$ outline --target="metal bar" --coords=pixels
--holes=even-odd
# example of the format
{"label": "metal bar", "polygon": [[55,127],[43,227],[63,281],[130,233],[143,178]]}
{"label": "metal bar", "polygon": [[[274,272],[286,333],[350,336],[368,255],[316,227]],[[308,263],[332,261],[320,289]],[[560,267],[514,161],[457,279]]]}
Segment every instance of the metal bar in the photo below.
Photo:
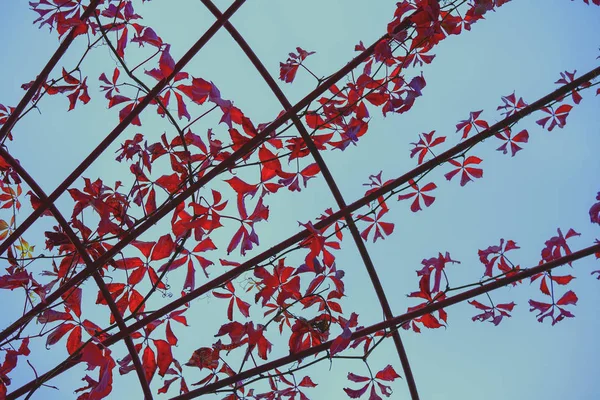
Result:
{"label": "metal bar", "polygon": [[[388,300],[382,286],[374,265],[357,227],[350,213],[345,213],[344,217],[348,224],[353,239],[366,268],[384,313],[386,319],[392,318],[393,314]],[[287,111],[293,107],[285,95],[259,58],[235,27],[228,21],[224,26],[252,63],[283,107]],[[322,173],[339,209],[346,209],[346,203],[327,165],[307,130],[298,116],[294,114],[291,119],[295,127],[301,135]],[[418,392],[407,354],[397,329],[392,335],[404,372],[412,400],[419,400]],[[209,9],[216,18],[220,18],[222,14],[218,8],[209,0],[200,0]]]}

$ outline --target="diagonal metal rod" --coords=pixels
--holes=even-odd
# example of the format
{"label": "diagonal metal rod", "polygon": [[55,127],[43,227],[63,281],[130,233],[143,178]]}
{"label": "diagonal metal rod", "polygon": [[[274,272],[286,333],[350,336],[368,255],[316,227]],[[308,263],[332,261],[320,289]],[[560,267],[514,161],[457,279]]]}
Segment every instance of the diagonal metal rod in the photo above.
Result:
{"label": "diagonal metal rod", "polygon": [[[57,207],[52,203],[49,208],[55,218],[87,266],[93,265],[93,261],[82,243]],[[47,197],[44,191],[24,168],[4,149],[0,147],[0,155],[23,179],[41,201],[45,201]],[[132,339],[130,335],[126,335],[124,339],[126,346],[131,357],[146,400],[152,400],[152,395],[149,384],[146,379],[145,372]],[[105,300],[120,330],[125,331],[127,327],[121,314],[98,270],[95,270],[92,276]],[[72,295],[69,292],[67,296]]]}
{"label": "diagonal metal rod", "polygon": [[[475,297],[543,272],[548,271],[560,266],[592,255],[600,250],[600,243],[549,262],[536,266],[486,284],[434,303],[414,311],[408,312],[388,320],[367,327],[353,333],[350,340],[355,340],[370,335],[382,330],[395,328],[411,320],[455,304],[460,303]],[[171,398],[171,400],[188,400],[204,395],[233,384],[240,386],[243,381],[255,376],[285,365],[328,350],[333,341],[328,341],[306,350],[280,358],[243,372],[234,376],[225,378],[219,381],[191,391],[185,394]]]}
{"label": "diagonal metal rod", "polygon": [[[347,212],[344,216],[355,244],[366,268],[375,291],[384,313],[385,319],[391,319],[393,315],[391,308],[369,253],[351,214]],[[249,59],[286,111],[291,109],[292,105],[264,65],[243,37],[228,20],[224,26]],[[301,136],[320,169],[339,209],[345,209],[347,205],[327,165],[307,130],[298,116],[294,114],[291,119]],[[418,400],[419,396],[409,360],[398,330],[392,333],[394,343],[402,365],[412,399]],[[201,0],[216,18],[220,18],[222,14],[211,0]]]}
{"label": "diagonal metal rod", "polygon": [[[600,75],[600,66],[530,104],[521,110],[493,125],[489,128],[460,143],[403,175],[393,181],[347,206],[346,210],[340,210],[315,224],[315,229],[321,229],[343,218],[344,212],[353,212],[375,200],[380,196],[384,196],[398,187],[441,164],[445,161],[476,145],[486,139],[516,123],[521,119],[564,96]],[[268,259],[310,236],[310,231],[304,230],[292,236],[240,265],[235,270],[231,270],[210,281],[186,295],[151,313],[145,317],[128,326],[127,330],[115,334],[102,341],[102,345],[108,347],[122,340],[125,336],[142,328],[200,296],[224,284]],[[50,371],[42,375],[37,379],[21,387],[11,394],[7,399],[15,399],[36,385],[40,385],[58,374],[71,368],[79,363],[78,359],[69,358]],[[598,252],[600,248],[596,246],[581,251],[594,250]],[[415,318],[422,316],[414,313],[405,314]],[[374,331],[366,334],[370,334],[384,328],[378,328]],[[408,320],[403,320],[398,323],[403,323]]]}
{"label": "diagonal metal rod", "polygon": [[[75,39],[75,31],[78,27],[73,27],[68,33],[68,34],[37,77],[32,85],[15,108],[8,118],[6,122],[0,129],[0,141],[1,143],[8,134],[21,115],[21,114],[29,102],[35,95],[47,78],[50,73]],[[97,7],[104,0],[92,0],[80,18],[81,22],[86,22],[92,13],[94,13]]]}
{"label": "diagonal metal rod", "polygon": [[58,199],[83,173],[104,151],[131,123],[135,117],[137,117],[168,84],[176,74],[180,72],[191,60],[208,42],[222,26],[226,20],[232,16],[241,6],[247,0],[237,0],[223,13],[223,18],[216,21],[186,53],[174,67],[171,75],[161,80],[104,139],[73,171],[48,197],[48,201],[44,202],[25,219],[10,236],[5,239],[0,245],[0,255],[4,253],[41,215],[48,208],[50,204]]}

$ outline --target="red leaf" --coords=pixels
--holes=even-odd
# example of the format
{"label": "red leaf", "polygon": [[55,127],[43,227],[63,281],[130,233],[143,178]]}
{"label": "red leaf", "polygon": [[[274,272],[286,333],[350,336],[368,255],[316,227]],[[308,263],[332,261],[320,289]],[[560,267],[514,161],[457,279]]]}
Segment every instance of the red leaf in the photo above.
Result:
{"label": "red leaf", "polygon": [[546,277],[543,277],[540,284],[540,291],[545,294],[549,296],[550,296],[550,292],[546,282]]}
{"label": "red leaf", "polygon": [[370,384],[371,383],[367,383],[366,385],[361,388],[357,390],[346,388],[343,389],[350,398],[355,398],[353,399],[359,398],[366,392]]}
{"label": "red leaf", "polygon": [[125,270],[130,270],[130,269],[142,267],[144,264],[142,260],[138,257],[134,257],[132,258],[126,258],[118,260],[115,260],[114,263],[115,268]]}
{"label": "red leaf", "polygon": [[170,322],[171,321],[167,321],[166,330],[166,337],[168,342],[172,345],[177,345],[178,340],[176,336],[174,334],[171,327]]}
{"label": "red leaf", "polygon": [[[335,338],[330,347],[330,352],[332,356],[346,349],[350,343],[350,335],[345,335],[343,334]],[[350,332],[349,329],[348,332]]]}
{"label": "red leaf", "polygon": [[210,238],[211,237],[207,237],[196,245],[193,250],[193,252],[202,252],[210,250],[216,250],[217,248],[213,242]]}
{"label": "red leaf", "polygon": [[284,63],[280,63],[280,80],[285,81],[283,82],[289,83],[293,82],[294,79],[299,66],[299,64]]}
{"label": "red leaf", "polygon": [[433,329],[439,328],[445,326],[441,324],[440,324],[438,320],[431,314],[426,314],[416,320],[422,323],[425,327]]}
{"label": "red leaf", "polygon": [[161,236],[159,240],[155,246],[152,253],[151,260],[153,261],[162,259],[166,258],[171,255],[175,248],[175,244],[172,239],[170,234],[166,234],[168,235]]}
{"label": "red leaf", "polygon": [[73,354],[82,344],[81,340],[82,334],[82,330],[80,326],[76,326],[71,332],[67,340],[67,344],[66,346],[69,354]]}
{"label": "red leaf", "polygon": [[81,317],[81,301],[82,289],[78,287],[64,294],[63,294],[62,298],[65,302],[65,306],[73,312],[77,317]]}
{"label": "red leaf", "polygon": [[578,299],[576,295],[573,291],[567,291],[556,304],[559,305],[566,305],[571,304],[576,305]]}
{"label": "red leaf", "polygon": [[355,382],[365,382],[370,380],[370,378],[354,374],[355,373],[348,373],[348,374],[347,378],[352,381]]}
{"label": "red leaf", "polygon": [[257,188],[257,185],[251,185],[246,183],[236,176],[228,180],[224,180],[240,195],[244,195],[248,194],[253,196],[256,192]]}
{"label": "red leaf", "polygon": [[154,343],[157,349],[157,363],[159,371],[159,376],[164,376],[168,368],[173,361],[173,356],[171,350],[171,344],[163,340],[153,340]]}
{"label": "red leaf", "polygon": [[46,343],[46,346],[50,346],[56,343],[68,332],[76,325],[69,323],[64,323],[57,328],[48,335]]}
{"label": "red leaf", "polygon": [[249,303],[246,302],[236,297],[236,304],[241,313],[247,318],[249,317],[249,310],[250,306]]}
{"label": "red leaf", "polygon": [[[141,303],[142,305],[143,297],[137,290],[133,289],[131,289],[129,297],[129,309],[132,313]],[[145,304],[141,306],[137,312],[143,312],[145,308]]]}
{"label": "red leaf", "polygon": [[157,367],[154,351],[149,347],[151,346],[146,346],[143,355],[142,359],[146,380],[149,384],[150,383],[156,371]]}
{"label": "red leaf", "polygon": [[[374,384],[371,388],[371,392],[369,398],[369,400],[382,400],[382,399],[377,393],[375,389],[375,385]],[[382,385],[378,383],[381,389],[381,385],[382,386],[385,388],[387,388],[387,386]]]}
{"label": "red leaf", "polygon": [[73,318],[70,314],[62,312],[55,311],[51,309],[48,309],[38,316],[38,322],[44,324],[60,320],[64,321],[73,320]]}
{"label": "red leaf", "polygon": [[502,309],[507,311],[512,312],[513,309],[515,305],[515,303],[513,302],[509,303],[503,304],[498,304],[497,303],[496,308]]}
{"label": "red leaf", "polygon": [[391,365],[387,365],[387,366],[376,374],[376,378],[381,380],[388,381],[393,381],[397,378],[401,378],[400,377],[396,372]]}
{"label": "red leaf", "polygon": [[306,376],[305,376],[298,385],[298,386],[305,387],[315,387],[318,385],[312,381],[310,377]]}
{"label": "red leaf", "polygon": [[574,277],[570,275],[564,276],[556,276],[552,275],[551,278],[552,280],[558,284],[563,285],[567,285]]}

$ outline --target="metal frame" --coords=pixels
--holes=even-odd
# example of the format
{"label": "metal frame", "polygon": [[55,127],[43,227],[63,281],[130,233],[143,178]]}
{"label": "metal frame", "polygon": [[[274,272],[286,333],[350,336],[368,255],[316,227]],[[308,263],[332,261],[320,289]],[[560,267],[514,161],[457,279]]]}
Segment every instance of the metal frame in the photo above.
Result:
{"label": "metal frame", "polygon": [[[1,255],[47,210],[51,212],[85,263],[86,267],[49,295],[46,300],[34,307],[0,333],[0,343],[16,336],[34,318],[71,290],[90,277],[96,282],[115,319],[118,331],[101,342],[106,348],[123,340],[131,356],[145,399],[150,400],[152,396],[141,362],[130,335],[139,329],[218,287],[310,236],[307,230],[298,233],[248,260],[238,267],[213,279],[186,295],[128,325],[115,304],[99,272],[101,268],[113,259],[121,250],[199,189],[268,139],[284,123],[291,121],[300,134],[323,175],[339,210],[314,225],[318,229],[344,219],[370,278],[385,317],[384,321],[353,333],[352,338],[356,339],[384,330],[392,337],[401,362],[412,399],[419,399],[416,385],[407,355],[398,331],[399,326],[415,318],[515,282],[600,251],[600,243],[561,258],[482,285],[411,312],[395,316],[386,297],[374,265],[352,217],[352,213],[380,197],[392,195],[396,189],[517,122],[524,117],[569,93],[600,74],[600,68],[596,68],[579,78],[547,95],[518,112],[428,161],[366,196],[349,204],[344,199],[329,169],[299,117],[299,112],[373,54],[378,41],[390,39],[387,35],[379,39],[293,106],[249,45],[229,21],[245,0],[237,0],[223,13],[209,0],[200,0],[217,19],[177,64],[171,76],[159,82],[122,122],[118,124],[86,158],[50,195],[46,195],[36,181],[4,148],[0,148],[0,154],[30,187],[42,203],[0,246]],[[283,107],[285,113],[229,157],[189,185],[187,189],[170,200],[139,225],[129,231],[118,244],[94,260],[56,207],[54,203],[81,175],[167,85],[171,78],[189,62],[222,26],[224,27],[252,63]],[[194,390],[174,399],[191,399],[262,374],[287,364],[329,350],[330,341],[312,348],[271,361],[233,376]],[[0,140],[5,138],[74,39],[74,35],[70,32],[16,108],[0,131]],[[79,363],[76,353],[50,371],[10,393],[7,398],[14,399],[32,392],[45,382]],[[92,15],[100,0],[92,0],[82,17],[84,21]],[[395,31],[408,29],[410,24],[408,17]]]}

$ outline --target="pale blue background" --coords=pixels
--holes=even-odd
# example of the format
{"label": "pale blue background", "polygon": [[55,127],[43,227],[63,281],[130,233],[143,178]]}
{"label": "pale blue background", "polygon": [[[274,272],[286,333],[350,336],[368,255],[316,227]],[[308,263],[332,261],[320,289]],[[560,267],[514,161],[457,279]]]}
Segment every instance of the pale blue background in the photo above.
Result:
{"label": "pale blue background", "polygon": [[[514,159],[494,151],[501,143],[491,139],[472,152],[483,158],[484,178],[461,189],[456,178],[448,184],[443,177],[444,167],[430,175],[438,186],[435,205],[423,212],[411,214],[408,202],[390,202],[391,211],[385,220],[396,223],[396,230],[389,239],[368,246],[396,314],[415,304],[404,295],[418,289],[415,271],[422,260],[446,251],[463,264],[449,266],[450,281],[455,285],[476,281],[483,271],[476,252],[505,238],[515,240],[521,247],[510,259],[524,267],[537,264],[544,241],[556,234],[556,228],[573,228],[583,235],[571,241],[573,250],[588,246],[600,231],[589,223],[588,211],[598,190],[600,102],[590,90],[570,114],[566,128],[548,133],[535,125],[535,115],[518,125],[530,131],[530,141]],[[502,117],[494,109],[501,104],[500,97],[513,92],[530,102],[553,90],[562,70],[585,72],[597,66],[600,41],[600,8],[566,0],[515,0],[473,27],[472,31],[446,40],[435,50],[436,60],[423,70],[428,86],[409,114],[382,119],[375,109],[368,134],[344,152],[329,152],[324,155],[348,202],[361,197],[369,175],[383,170],[385,179],[396,177],[416,164],[409,158],[410,142],[417,141],[419,133],[435,130],[447,137],[448,146],[459,141],[453,126],[474,110],[485,109],[483,116],[491,123]],[[538,323],[526,304],[529,297],[544,301],[535,284],[500,290],[491,295],[495,302],[517,302],[512,318],[496,326],[469,321],[477,311],[466,303],[450,308],[448,329],[402,334],[422,399],[600,399],[598,384],[600,347],[598,343],[600,284],[588,273],[600,265],[591,259],[561,269],[578,277],[568,286],[578,294],[579,302],[573,310],[577,317],[555,325]],[[297,45],[316,52],[306,63],[318,75],[329,75],[354,55],[353,48],[360,39],[367,45],[382,34],[394,11],[394,1],[277,1],[256,0],[245,3],[232,20],[274,76],[278,74],[278,66]],[[49,193],[116,123],[116,110],[106,110],[103,96],[97,92],[99,74],[115,68],[106,48],[99,48],[84,65],[91,88],[92,103],[66,114],[68,100],[61,98],[43,101],[41,116],[35,111],[19,124],[9,150]],[[226,32],[221,30],[185,71],[215,82],[221,91],[257,123],[272,120],[281,107]],[[0,83],[0,104],[15,105],[23,94],[20,85],[33,79],[58,45],[55,36],[30,24],[35,17],[24,1],[4,2],[0,28],[3,44]],[[173,43],[171,53],[177,60],[214,20],[199,1],[154,1],[135,8],[166,42]],[[297,221],[306,222],[334,203],[321,177],[299,195],[284,191],[266,199],[271,209],[270,223],[256,226],[264,249],[297,230]],[[352,242],[347,239],[343,251],[336,253],[338,267],[346,271],[347,298],[343,304],[345,312],[357,311],[364,326],[381,320],[381,312]],[[188,317],[193,326],[176,331],[182,340],[174,354],[184,362],[195,348],[214,342],[212,335],[223,321],[210,318],[226,305],[209,297],[196,301]],[[320,364],[310,374],[320,386],[305,393],[312,399],[346,398],[341,387],[360,387],[344,379],[347,372],[368,373],[360,362],[346,363],[337,359],[329,372],[329,363]],[[51,382],[62,390],[41,389],[34,398],[71,399],[84,373],[81,366]],[[125,166],[114,166],[114,145],[83,175],[92,178],[103,176],[109,184],[120,178]],[[30,359],[41,374],[65,355],[60,343],[50,352],[38,346]],[[128,128],[126,135],[142,132],[155,140],[168,126],[150,110],[142,115],[143,128]],[[293,103],[314,87],[314,80],[300,69],[294,85],[281,84]],[[390,363],[403,375],[391,342],[376,351],[370,362],[375,371]],[[123,377],[116,376],[112,399],[140,392],[134,373]],[[44,247],[42,233],[54,224],[46,217],[25,237],[40,250]],[[11,389],[34,377],[23,361]],[[60,65],[70,66],[78,59],[82,46],[72,46]],[[409,398],[404,380],[394,382],[394,399]],[[2,304],[22,304],[20,294],[0,293]],[[1,319],[4,324],[18,317],[19,309],[7,310]],[[72,204],[67,195],[58,204],[68,218]],[[231,230],[214,241],[226,246]],[[190,384],[204,375],[188,371]],[[286,354],[284,344],[271,358]],[[194,131],[204,135],[207,124]],[[115,346],[117,358],[126,354]],[[254,307],[252,316],[259,316],[262,311]],[[224,10],[228,3],[220,0],[217,4]],[[161,387],[156,376],[152,388]],[[214,260],[226,253],[210,254]],[[225,133],[224,124],[215,129]],[[175,395],[177,382],[169,393]],[[215,267],[211,276],[222,270]]]}

